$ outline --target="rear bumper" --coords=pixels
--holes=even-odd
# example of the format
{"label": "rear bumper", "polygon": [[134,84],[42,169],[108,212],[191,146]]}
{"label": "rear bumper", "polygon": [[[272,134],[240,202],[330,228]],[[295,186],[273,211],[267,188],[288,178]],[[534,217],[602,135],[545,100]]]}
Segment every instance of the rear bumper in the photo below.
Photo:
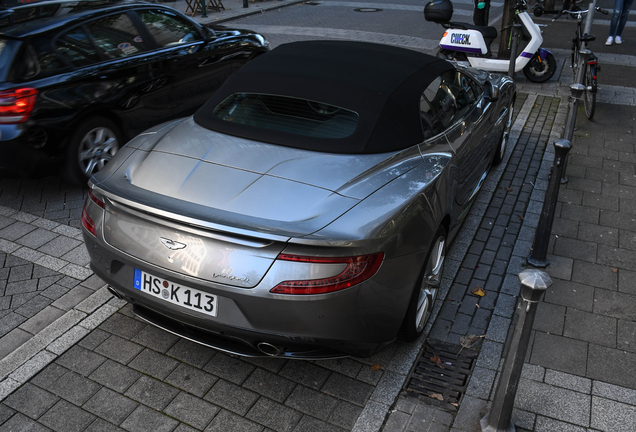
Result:
{"label": "rear bumper", "polygon": [[[196,342],[233,354],[256,357],[275,356],[286,358],[311,359],[341,357],[345,355],[367,358],[394,341],[411,294],[410,289],[397,289],[385,286],[372,278],[368,281],[337,293],[290,299],[260,297],[251,289],[228,287],[219,288],[164,271],[120,253],[98,239],[84,231],[85,242],[91,258],[91,267],[96,274],[110,285],[120,297],[132,304],[134,312],[143,319],[165,330]],[[176,306],[141,292],[133,287],[133,276],[135,268],[154,274],[159,277],[217,295],[219,299],[219,315],[214,318]]]}

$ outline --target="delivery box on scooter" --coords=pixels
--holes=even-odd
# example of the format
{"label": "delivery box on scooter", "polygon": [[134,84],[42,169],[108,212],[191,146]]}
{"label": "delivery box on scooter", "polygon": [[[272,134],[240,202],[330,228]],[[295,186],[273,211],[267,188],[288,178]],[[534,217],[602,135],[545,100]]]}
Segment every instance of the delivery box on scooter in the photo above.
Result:
{"label": "delivery box on scooter", "polygon": [[425,19],[430,22],[441,23],[449,22],[451,20],[453,13],[453,6],[450,0],[433,0],[426,4],[424,10]]}

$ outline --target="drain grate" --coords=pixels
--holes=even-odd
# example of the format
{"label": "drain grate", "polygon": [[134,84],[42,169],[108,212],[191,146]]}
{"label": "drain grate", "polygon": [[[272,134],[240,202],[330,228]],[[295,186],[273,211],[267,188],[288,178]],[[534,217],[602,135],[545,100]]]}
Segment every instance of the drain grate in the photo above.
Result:
{"label": "drain grate", "polygon": [[[415,397],[423,402],[453,411],[456,411],[463,395],[464,394],[478,354],[474,349],[464,349],[459,345],[451,344],[436,340],[427,340],[420,357],[416,362],[407,382],[406,395],[410,397]],[[443,368],[431,359],[438,357]]]}

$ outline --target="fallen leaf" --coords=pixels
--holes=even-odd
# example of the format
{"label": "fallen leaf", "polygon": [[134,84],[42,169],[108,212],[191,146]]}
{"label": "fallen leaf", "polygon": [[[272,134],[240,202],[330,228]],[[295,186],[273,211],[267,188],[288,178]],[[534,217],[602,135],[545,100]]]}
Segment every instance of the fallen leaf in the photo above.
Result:
{"label": "fallen leaf", "polygon": [[610,268],[611,271],[615,273],[619,272],[618,271],[618,269],[616,268]]}
{"label": "fallen leaf", "polygon": [[442,395],[437,393],[432,393],[434,394],[430,394],[429,397],[432,398],[436,399],[440,401],[442,401],[444,400]]}
{"label": "fallen leaf", "polygon": [[377,364],[373,364],[372,367],[371,367],[373,371],[377,371],[381,370],[381,365],[376,363]]}
{"label": "fallen leaf", "polygon": [[459,404],[457,403],[452,403],[450,404],[456,407],[459,407]]}
{"label": "fallen leaf", "polygon": [[474,288],[471,291],[472,294],[482,297],[486,295],[486,294],[485,290],[481,287],[478,286]]}
{"label": "fallen leaf", "polygon": [[480,335],[470,334],[472,335],[467,335],[461,336],[459,340],[460,344],[463,348],[471,348],[474,344],[475,342],[484,337],[484,335],[478,336]]}
{"label": "fallen leaf", "polygon": [[521,215],[517,215],[517,216],[522,222],[524,219],[525,218]]}
{"label": "fallen leaf", "polygon": [[514,191],[514,189],[510,187],[509,187],[505,189],[507,190],[506,191],[510,192]]}
{"label": "fallen leaf", "polygon": [[435,356],[430,358],[431,361],[439,367],[443,369],[445,369],[445,367],[438,355]]}

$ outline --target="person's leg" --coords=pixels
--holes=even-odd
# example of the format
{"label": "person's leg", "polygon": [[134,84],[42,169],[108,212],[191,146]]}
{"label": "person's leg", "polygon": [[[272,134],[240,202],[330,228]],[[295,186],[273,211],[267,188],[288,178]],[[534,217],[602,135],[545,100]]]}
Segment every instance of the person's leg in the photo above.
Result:
{"label": "person's leg", "polygon": [[615,2],[612,19],[611,18],[609,36],[613,38],[617,35],[617,30],[619,21],[623,11],[624,0],[615,0]]}
{"label": "person's leg", "polygon": [[621,36],[623,30],[625,26],[628,19],[630,10],[633,3],[633,0],[623,0],[623,4],[622,11],[618,24],[617,28],[616,33],[617,36]]}

